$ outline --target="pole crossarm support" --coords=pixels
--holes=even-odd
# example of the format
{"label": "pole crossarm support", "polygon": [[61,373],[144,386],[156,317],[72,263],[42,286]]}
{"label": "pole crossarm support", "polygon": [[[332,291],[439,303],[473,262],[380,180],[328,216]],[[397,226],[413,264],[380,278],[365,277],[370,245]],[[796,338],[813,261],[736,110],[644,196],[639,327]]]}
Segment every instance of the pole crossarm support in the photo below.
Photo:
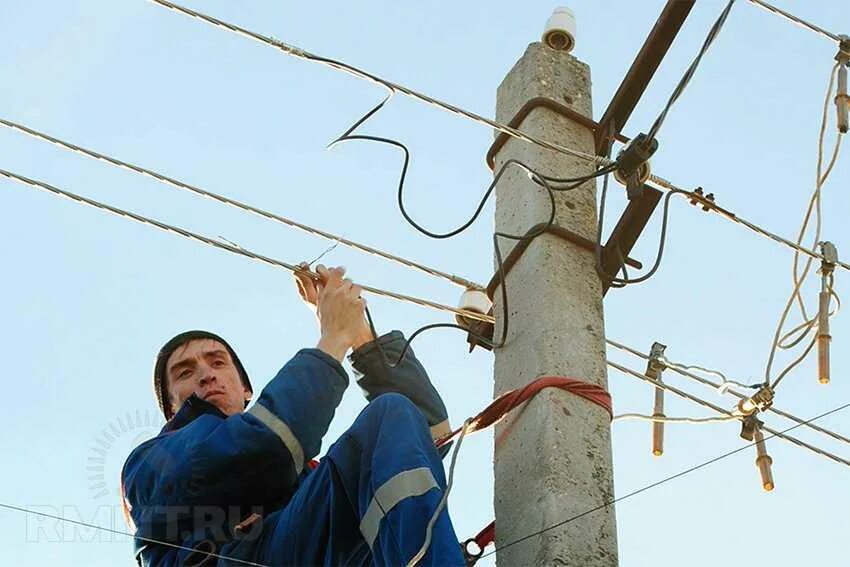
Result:
{"label": "pole crossarm support", "polygon": [[596,129],[596,154],[605,155],[608,148],[613,141],[612,134],[616,137],[625,125],[690,12],[696,0],[668,0],[657,21],[644,43],[618,89],[612,98]]}

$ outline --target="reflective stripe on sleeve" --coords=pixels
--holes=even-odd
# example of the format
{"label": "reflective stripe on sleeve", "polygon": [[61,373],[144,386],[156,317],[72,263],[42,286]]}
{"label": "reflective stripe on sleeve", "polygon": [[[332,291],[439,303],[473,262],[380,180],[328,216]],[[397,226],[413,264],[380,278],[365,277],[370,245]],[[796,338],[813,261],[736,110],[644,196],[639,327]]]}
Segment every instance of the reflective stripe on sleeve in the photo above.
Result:
{"label": "reflective stripe on sleeve", "polygon": [[301,473],[303,469],[305,460],[304,453],[301,445],[289,426],[282,420],[261,404],[257,403],[247,412],[252,415],[276,434],[288,449],[292,457],[297,475]]}
{"label": "reflective stripe on sleeve", "polygon": [[381,520],[394,507],[405,498],[419,496],[438,486],[429,467],[421,467],[399,473],[391,478],[376,490],[374,496],[360,522],[360,530],[371,549],[377,536]]}

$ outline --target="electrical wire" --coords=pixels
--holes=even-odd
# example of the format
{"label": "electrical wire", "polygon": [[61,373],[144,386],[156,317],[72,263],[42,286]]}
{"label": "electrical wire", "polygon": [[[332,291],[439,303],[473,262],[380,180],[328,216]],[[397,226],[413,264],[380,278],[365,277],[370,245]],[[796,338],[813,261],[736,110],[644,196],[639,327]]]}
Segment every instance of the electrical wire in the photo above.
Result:
{"label": "electrical wire", "polygon": [[836,42],[841,42],[841,37],[829,31],[768,3],[762,0],[748,0],[749,2],[758,6],[770,12],[785,18],[794,23],[802,27],[810,30]]}
{"label": "electrical wire", "polygon": [[[8,171],[0,169],[0,175],[16,182],[38,189],[44,190],[56,195],[126,218],[220,249],[253,259],[269,265],[286,269],[295,273],[306,273],[309,277],[318,280],[319,276],[312,272],[303,270],[297,266],[256,253],[244,248],[225,243],[172,225],[96,201],[59,188],[43,182],[34,180]],[[486,322],[494,322],[494,317],[472,311],[461,309],[424,299],[381,289],[361,284],[362,289],[368,293],[451,313],[465,317]]]}
{"label": "electrical wire", "polygon": [[723,382],[717,388],[718,393],[724,394],[732,387],[738,387],[746,389],[759,389],[764,385],[760,383],[746,384],[728,379],[722,372],[696,365],[685,365],[673,362],[663,355],[658,357],[658,361],[668,368],[682,370],[686,372],[690,372],[694,370],[714,375],[720,378]]}
{"label": "electrical wire", "polygon": [[668,112],[684,91],[690,82],[703,57],[721,30],[735,1],[736,0],[729,0],[726,6],[712,26],[709,31],[700,50],[682,77],[669,98],[665,106],[651,127],[647,135],[650,140],[655,138],[667,116]]}
{"label": "electrical wire", "polygon": [[[643,374],[608,360],[607,364],[623,373],[641,380],[650,384],[654,387],[668,391],[678,396],[713,410],[723,415],[728,416],[736,415],[730,411],[670,385],[666,383],[657,381]],[[840,464],[850,467],[850,461],[813,445],[764,425],[762,429],[769,432],[782,439],[820,455]],[[794,427],[802,426],[802,424],[798,424]]]}
{"label": "electrical wire", "polygon": [[[808,423],[794,415],[781,410],[772,405],[765,410],[771,412],[833,438],[839,441],[850,444],[850,439],[829,429],[823,428],[813,423]],[[672,370],[682,376],[693,380],[704,385],[720,391],[722,385],[685,370],[687,367],[677,364],[673,364],[668,366]],[[650,360],[650,356],[638,350],[618,342],[610,339],[606,339],[607,344],[622,351],[638,357],[648,361]],[[749,397],[730,388],[726,388],[724,393],[732,395],[739,399],[744,400]]]}
{"label": "electrical wire", "polygon": [[[641,276],[634,278],[629,278],[624,264],[622,264],[623,278],[619,278],[614,275],[608,275],[603,268],[602,253],[602,233],[608,186],[608,175],[604,179],[601,193],[595,250],[596,270],[598,274],[610,287],[621,288],[631,284],[641,283],[652,277],[659,267],[663,256],[668,219],[669,205],[673,190],[667,193],[663,208],[663,216],[660,241],[655,261],[651,269]],[[720,32],[730,12],[735,0],[729,0],[726,6],[710,29],[698,53],[687,69],[667,101],[663,109],[650,128],[646,138],[651,140],[656,137],[670,110],[685,90],[692,79],[703,57]],[[610,159],[611,146],[609,144],[607,157]],[[608,137],[613,141],[613,135]]]}
{"label": "electrical wire", "polygon": [[[392,92],[401,92],[407,96],[488,126],[515,138],[551,150],[581,158],[602,167],[609,167],[615,164],[609,159],[581,152],[533,137],[515,129],[433,98],[398,84],[386,80],[343,62],[319,56],[263,35],[184,7],[165,0],[148,0],[161,6],[212,25],[266,44],[279,49],[289,55],[310,61],[317,62],[380,85]],[[714,208],[728,219],[739,223],[756,232],[817,259],[823,258],[817,252],[798,246],[788,240],[739,217],[721,208]],[[686,194],[690,192],[675,186],[672,182],[652,173],[647,180],[657,187],[669,190],[675,189]],[[841,262],[837,265],[850,271],[850,264]]]}
{"label": "electrical wire", "polygon": [[401,363],[412,341],[423,332],[439,328],[455,328],[463,331],[490,349],[501,348],[507,340],[509,325],[508,296],[502,255],[499,238],[522,242],[531,240],[543,234],[554,225],[557,210],[555,193],[577,189],[586,182],[611,172],[615,169],[615,165],[608,166],[586,175],[564,178],[540,174],[519,160],[509,159],[497,171],[470,218],[458,227],[445,232],[436,232],[426,228],[413,219],[404,204],[404,190],[410,163],[410,152],[405,144],[395,139],[371,135],[353,134],[356,130],[383,108],[393,95],[391,91],[385,98],[358,119],[338,137],[329,144],[329,148],[346,141],[368,141],[392,146],[402,151],[403,159],[396,191],[398,207],[403,217],[414,229],[428,237],[436,239],[448,239],[465,231],[477,220],[485,205],[508,168],[515,167],[525,172],[532,181],[546,190],[550,201],[550,211],[546,222],[536,229],[522,234],[514,234],[498,231],[493,234],[493,243],[499,277],[503,314],[500,340],[495,342],[458,324],[443,323],[427,325],[416,330],[406,342],[396,362],[390,361],[378,338],[378,334],[370,310],[366,308],[365,313],[372,334],[384,363],[392,369]]}
{"label": "electrical wire", "polygon": [[739,420],[738,415],[724,416],[713,416],[700,418],[686,417],[676,417],[649,415],[634,413],[625,413],[613,417],[612,422],[632,419],[657,423],[674,423],[697,424],[713,423],[735,421]]}
{"label": "electrical wire", "polygon": [[[725,219],[739,224],[760,235],[817,260],[825,260],[824,256],[816,251],[799,245],[794,242],[756,224],[718,205],[712,201],[706,199],[704,195],[683,189],[677,186],[670,181],[656,175],[650,175],[648,180],[655,188],[665,191],[675,191],[693,201],[708,212],[715,212]],[[850,264],[840,261],[834,265],[850,272]]]}
{"label": "electrical wire", "polygon": [[[792,291],[781,313],[774,335],[765,369],[765,382],[771,382],[771,371],[777,351],[782,348],[789,349],[800,343],[815,327],[817,320],[810,320],[800,291],[811,269],[813,258],[807,258],[802,270],[798,272],[800,252],[795,250],[792,266]],[[822,111],[822,118],[818,138],[818,153],[815,188],[809,201],[796,242],[797,245],[801,245],[806,236],[813,211],[815,215],[815,228],[813,240],[816,246],[820,239],[822,224],[822,187],[832,171],[837,159],[844,134],[838,133],[831,157],[825,170],[823,170],[824,144],[828,117],[829,105],[840,63],[836,63],[831,72]],[[804,322],[783,336],[784,325],[796,300]],[[774,380],[772,384],[774,388],[790,371],[804,360],[805,356],[797,359],[788,365],[780,374],[781,378]],[[795,340],[789,340],[797,332],[801,333]],[[830,284],[829,289],[831,294],[836,295]],[[814,341],[806,351],[806,355],[814,345]]]}
{"label": "electrical wire", "polygon": [[608,177],[607,173],[603,179],[602,188],[600,196],[599,215],[595,244],[595,265],[598,275],[608,282],[611,287],[623,287],[627,285],[641,283],[652,277],[658,270],[662,261],[665,248],[669,219],[669,210],[671,198],[675,195],[680,195],[686,197],[692,197],[694,193],[676,188],[668,190],[664,198],[661,227],[658,247],[655,259],[652,266],[646,273],[634,278],[629,278],[623,263],[624,277],[610,276],[604,271],[602,253],[603,249],[602,242],[602,236],[608,189]]}
{"label": "electrical wire", "polygon": [[272,566],[222,555],[211,552],[184,546],[161,540],[145,537],[114,529],[64,517],[34,510],[27,508],[4,503],[0,503],[0,508],[51,519],[116,535],[125,536],[150,543],[166,546],[174,549],[188,551],[214,558],[254,567],[272,567]]}
{"label": "electrical wire", "polygon": [[397,83],[392,82],[342,61],[317,55],[296,47],[239,26],[165,0],[148,0],[153,3],[220,28],[274,47],[286,54],[301,59],[322,64],[381,86],[391,92],[399,92],[411,98],[437,107],[443,110],[487,126],[520,140],[554,151],[580,158],[601,166],[612,165],[601,157],[582,152],[529,135],[511,127],[421,93]]}
{"label": "electrical wire", "polygon": [[484,290],[483,286],[462,277],[444,272],[417,262],[413,261],[311,226],[190,184],[135,164],[86,148],[12,121],[0,118],[0,125],[42,141],[50,143],[64,150],[68,150],[153,179],[181,190],[185,190],[198,195],[261,217],[352,248],[365,253],[380,257],[443,279],[468,289]]}
{"label": "electrical wire", "polygon": [[[610,499],[599,505],[566,519],[497,547],[493,550],[481,556],[482,558],[491,555],[551,530],[565,525],[594,512],[608,507],[656,487],[689,474],[735,454],[756,446],[758,442],[752,442],[722,454],[672,475],[616,498]],[[850,402],[807,420],[807,422],[812,422],[836,413],[850,407]],[[764,436],[763,442],[788,432],[801,425],[794,425],[782,431]]]}
{"label": "electrical wire", "polygon": [[460,448],[472,420],[468,419],[464,422],[454,448],[450,465],[446,488],[438,505],[431,517],[426,527],[424,542],[420,549],[408,563],[408,567],[415,567],[425,556],[430,546],[433,532],[433,528],[439,516],[446,507],[450,491],[452,487],[456,463]]}

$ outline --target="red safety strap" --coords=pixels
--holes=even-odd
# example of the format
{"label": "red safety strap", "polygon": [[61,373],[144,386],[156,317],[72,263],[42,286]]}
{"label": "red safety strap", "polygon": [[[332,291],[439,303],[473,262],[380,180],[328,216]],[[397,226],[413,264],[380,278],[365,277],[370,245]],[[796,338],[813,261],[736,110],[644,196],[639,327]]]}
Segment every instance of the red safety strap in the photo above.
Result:
{"label": "red safety strap", "polygon": [[[488,428],[500,421],[512,410],[533,397],[544,388],[553,387],[565,390],[589,401],[603,408],[613,417],[612,399],[609,393],[600,386],[574,378],[554,376],[543,376],[522,387],[506,392],[497,398],[483,410],[470,420],[467,430],[467,434]],[[462,543],[462,549],[468,565],[474,565],[483,553],[484,548],[495,541],[495,520],[471,538]],[[437,446],[441,447],[457,437],[462,429],[461,427],[437,441]],[[478,549],[472,552],[468,549],[469,543],[475,543]]]}
{"label": "red safety strap", "polygon": [[[520,388],[508,391],[497,398],[476,416],[471,419],[467,430],[467,434],[473,433],[488,428],[502,419],[511,411],[537,394],[540,390],[550,387],[554,387],[565,390],[598,405],[604,409],[613,417],[612,400],[610,394],[600,386],[574,378],[554,376],[542,376]],[[435,442],[439,448],[457,437],[462,429],[462,426]]]}

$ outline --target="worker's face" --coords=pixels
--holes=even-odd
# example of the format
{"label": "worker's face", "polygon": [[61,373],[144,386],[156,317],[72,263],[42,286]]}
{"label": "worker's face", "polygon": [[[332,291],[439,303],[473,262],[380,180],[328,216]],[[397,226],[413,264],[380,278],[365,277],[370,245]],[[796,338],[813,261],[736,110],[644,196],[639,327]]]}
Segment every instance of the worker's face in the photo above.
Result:
{"label": "worker's face", "polygon": [[227,416],[243,412],[246,401],[250,399],[251,393],[243,384],[238,371],[226,347],[217,341],[210,339],[199,339],[190,341],[173,352],[166,363],[167,385],[172,411],[176,412],[185,400],[194,393],[199,397],[214,405]]}

